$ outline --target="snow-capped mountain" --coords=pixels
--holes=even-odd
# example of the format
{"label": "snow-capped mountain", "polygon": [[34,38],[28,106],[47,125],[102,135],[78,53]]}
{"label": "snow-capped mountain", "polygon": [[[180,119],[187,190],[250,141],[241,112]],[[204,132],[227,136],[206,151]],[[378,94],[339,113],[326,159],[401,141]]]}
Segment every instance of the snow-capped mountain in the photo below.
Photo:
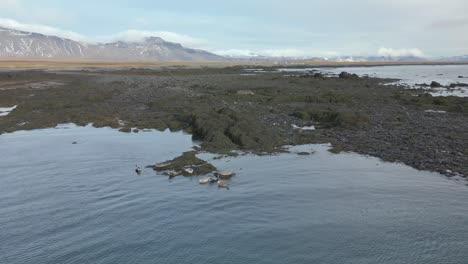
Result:
{"label": "snow-capped mountain", "polygon": [[85,43],[63,38],[35,33],[2,28],[0,28],[0,60],[72,60],[95,61],[220,61],[226,59],[218,55],[206,51],[186,48],[177,43],[168,42],[158,37],[151,37],[147,38],[142,42],[135,43],[121,42],[107,43],[103,44]]}
{"label": "snow-capped mountain", "polygon": [[446,57],[441,57],[437,59],[440,61],[447,61],[460,62],[464,62],[468,61],[468,55],[464,55],[460,56]]}

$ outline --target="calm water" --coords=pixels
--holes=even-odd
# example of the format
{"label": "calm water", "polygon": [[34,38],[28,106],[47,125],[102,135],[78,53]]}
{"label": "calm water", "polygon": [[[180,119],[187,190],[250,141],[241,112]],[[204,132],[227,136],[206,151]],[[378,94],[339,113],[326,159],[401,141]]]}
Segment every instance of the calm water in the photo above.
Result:
{"label": "calm water", "polygon": [[[135,164],[145,165],[176,156],[194,146],[189,136],[179,133],[148,132],[137,134],[124,134],[110,129],[63,127],[59,129],[49,129],[0,135],[0,263],[12,264],[91,263],[357,263],[468,263],[468,187],[461,182],[449,180],[438,174],[417,171],[406,166],[381,162],[376,159],[352,154],[331,155],[323,145],[304,146],[292,150],[315,150],[316,154],[309,156],[290,154],[263,157],[249,156],[212,161],[218,168],[235,170],[238,174],[231,182],[231,190],[221,190],[214,186],[200,186],[197,178],[176,178],[171,181],[146,169],[141,176],[136,176],[133,171]],[[213,158],[208,153],[203,158]]]}
{"label": "calm water", "polygon": [[[397,83],[411,87],[418,87],[415,85],[424,83],[429,84],[433,81],[437,81],[443,85],[449,85],[453,83],[468,83],[468,65],[408,65],[406,66],[389,66],[367,67],[350,67],[328,68],[322,68],[314,69],[325,73],[338,74],[344,71],[357,74],[357,75],[362,76],[367,75],[371,77],[397,79],[402,79]],[[445,89],[441,89],[433,93],[434,96],[446,96],[451,95],[463,97],[468,97],[468,88],[464,87],[457,87],[456,89],[449,91]],[[281,69],[287,71],[302,71],[315,70],[311,68],[312,69]],[[464,78],[459,78],[460,75]]]}

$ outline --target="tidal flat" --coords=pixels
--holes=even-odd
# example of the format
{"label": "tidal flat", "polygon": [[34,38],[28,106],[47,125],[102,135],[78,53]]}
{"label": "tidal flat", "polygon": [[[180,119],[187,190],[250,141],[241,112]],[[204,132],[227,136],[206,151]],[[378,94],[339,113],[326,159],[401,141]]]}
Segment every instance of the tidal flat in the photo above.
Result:
{"label": "tidal flat", "polygon": [[[394,80],[346,75],[339,77],[327,77],[320,74],[295,74],[277,71],[273,68],[258,68],[256,72],[246,72],[244,67],[206,68],[189,68],[180,67],[152,69],[131,68],[123,69],[99,68],[79,68],[64,70],[11,70],[0,73],[0,107],[17,107],[7,115],[0,117],[0,133],[51,127],[65,123],[116,128],[123,132],[136,133],[144,129],[184,131],[201,142],[199,150],[223,154],[231,154],[237,151],[265,154],[285,151],[285,146],[318,143],[331,143],[333,152],[348,151],[377,157],[389,162],[400,162],[421,170],[435,171],[450,176],[466,177],[468,173],[468,98],[454,97],[434,97],[423,90],[408,90],[396,85],[387,85]],[[314,127],[315,129],[297,129],[302,127]]]}

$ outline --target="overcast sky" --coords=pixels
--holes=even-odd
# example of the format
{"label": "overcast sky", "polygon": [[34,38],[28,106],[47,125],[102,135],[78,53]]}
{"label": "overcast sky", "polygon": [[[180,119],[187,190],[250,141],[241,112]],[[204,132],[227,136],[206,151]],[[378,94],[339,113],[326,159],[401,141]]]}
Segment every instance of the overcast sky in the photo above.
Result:
{"label": "overcast sky", "polygon": [[381,55],[404,55],[435,56],[468,54],[468,0],[286,0],[238,0],[234,1],[204,0],[191,1],[167,0],[163,1],[151,0],[85,0],[73,1],[51,0],[0,0],[0,26],[10,27],[67,37],[78,40],[87,41],[140,40],[145,36],[157,35],[170,41],[180,42],[185,46],[204,49],[222,54],[232,54],[239,55],[253,52],[265,55],[290,56]]}

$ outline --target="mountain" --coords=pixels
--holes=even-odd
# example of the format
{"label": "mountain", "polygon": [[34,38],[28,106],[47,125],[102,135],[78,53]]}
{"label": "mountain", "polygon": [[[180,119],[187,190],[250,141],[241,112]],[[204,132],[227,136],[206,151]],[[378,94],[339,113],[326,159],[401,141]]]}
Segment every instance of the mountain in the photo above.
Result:
{"label": "mountain", "polygon": [[331,61],[346,62],[421,62],[426,61],[429,59],[413,56],[396,56],[392,57],[384,56],[371,56],[367,57],[363,56],[350,56],[346,57],[337,57],[328,59]]}
{"label": "mountain", "polygon": [[367,61],[376,62],[420,62],[429,61],[427,60],[429,59],[420,57],[414,56],[394,56],[390,57],[386,56],[376,56],[374,57],[367,57]]}
{"label": "mountain", "polygon": [[467,62],[468,60],[468,55],[463,55],[461,56],[444,57],[441,57],[437,59],[440,61],[444,61],[461,62]]}
{"label": "mountain", "polygon": [[86,43],[58,37],[4,28],[0,28],[0,60],[36,60],[75,61],[128,61],[145,61],[149,62],[154,61],[223,61],[228,59],[221,56],[202,50],[186,48],[180,44],[166,41],[158,37],[151,37],[147,38],[142,42],[133,42],[93,43]]}

